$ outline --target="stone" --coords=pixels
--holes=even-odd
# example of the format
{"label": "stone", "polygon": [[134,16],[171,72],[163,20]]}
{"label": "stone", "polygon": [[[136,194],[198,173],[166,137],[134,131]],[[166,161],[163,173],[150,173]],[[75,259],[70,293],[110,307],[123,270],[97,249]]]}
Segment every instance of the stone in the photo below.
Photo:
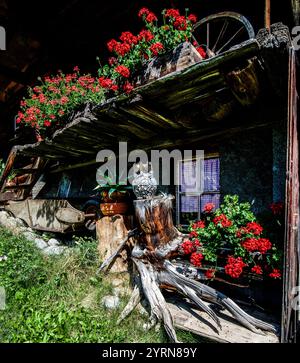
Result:
{"label": "stone", "polygon": [[42,239],[40,238],[35,238],[34,242],[35,242],[36,247],[40,249],[44,249],[48,247],[47,243]]}
{"label": "stone", "polygon": [[67,247],[61,246],[49,246],[42,251],[47,255],[51,256],[52,255],[60,255],[64,253],[66,248]]}
{"label": "stone", "polygon": [[27,231],[23,234],[26,239],[30,241],[35,242],[36,236],[33,232],[32,232]]}
{"label": "stone", "polygon": [[18,218],[12,218],[11,216],[11,219],[14,219],[16,227],[23,228],[27,225],[26,224],[22,219]]}
{"label": "stone", "polygon": [[51,238],[52,239],[48,240],[48,245],[51,246],[59,246],[60,245],[59,241],[55,240],[57,239]]}
{"label": "stone", "polygon": [[101,301],[102,304],[105,308],[113,310],[114,309],[118,308],[120,304],[120,300],[118,296],[108,295],[104,297],[103,297]]}

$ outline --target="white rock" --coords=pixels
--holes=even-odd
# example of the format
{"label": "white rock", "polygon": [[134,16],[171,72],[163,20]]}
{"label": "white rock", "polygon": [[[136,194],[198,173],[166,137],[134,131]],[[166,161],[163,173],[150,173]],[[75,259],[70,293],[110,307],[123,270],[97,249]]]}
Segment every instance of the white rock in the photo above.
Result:
{"label": "white rock", "polygon": [[35,238],[35,241],[34,241],[37,248],[42,249],[44,249],[48,247],[47,243],[42,239],[38,238]]}
{"label": "white rock", "polygon": [[23,234],[26,239],[30,241],[34,242],[36,238],[36,235],[32,232],[27,231]]}
{"label": "white rock", "polygon": [[48,245],[51,246],[59,246],[60,244],[56,239],[52,238],[49,240],[48,241]]}
{"label": "white rock", "polygon": [[61,246],[49,246],[43,250],[44,253],[48,255],[58,255],[63,254],[66,248],[67,247]]}
{"label": "white rock", "polygon": [[101,301],[102,305],[106,307],[108,309],[117,309],[120,304],[120,300],[118,296],[108,295],[104,297],[103,297]]}
{"label": "white rock", "polygon": [[26,226],[26,224],[22,219],[18,218],[11,218],[15,220],[15,222],[16,226],[22,228]]}

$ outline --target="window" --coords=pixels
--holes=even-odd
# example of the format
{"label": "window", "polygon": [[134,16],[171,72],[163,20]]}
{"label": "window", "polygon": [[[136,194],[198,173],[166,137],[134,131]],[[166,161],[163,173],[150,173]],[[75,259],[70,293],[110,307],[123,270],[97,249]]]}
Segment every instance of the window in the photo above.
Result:
{"label": "window", "polygon": [[[203,171],[204,173],[204,179],[203,194],[187,192],[187,189],[183,182],[177,189],[177,206],[176,215],[177,223],[184,226],[189,225],[190,221],[197,219],[199,219],[206,203],[213,203],[218,209],[220,202],[220,161],[218,156],[205,158]],[[188,183],[189,173],[193,172],[195,176],[195,170],[196,164],[195,160],[184,160],[179,165],[180,180],[186,180]]]}

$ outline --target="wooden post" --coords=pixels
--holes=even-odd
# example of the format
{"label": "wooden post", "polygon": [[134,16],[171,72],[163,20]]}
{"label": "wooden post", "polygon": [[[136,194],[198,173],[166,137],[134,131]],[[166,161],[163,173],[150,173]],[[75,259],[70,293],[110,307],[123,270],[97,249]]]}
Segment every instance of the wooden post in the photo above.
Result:
{"label": "wooden post", "polygon": [[265,0],[265,29],[266,27],[269,31],[270,30],[270,26],[271,22],[270,17],[270,12],[271,8],[269,7],[271,7],[270,2],[272,0]]}

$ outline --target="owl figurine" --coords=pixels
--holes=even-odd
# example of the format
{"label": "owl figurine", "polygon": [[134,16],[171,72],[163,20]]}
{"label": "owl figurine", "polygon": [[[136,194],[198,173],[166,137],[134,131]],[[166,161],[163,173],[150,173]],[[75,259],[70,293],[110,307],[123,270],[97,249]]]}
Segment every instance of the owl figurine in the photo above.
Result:
{"label": "owl figurine", "polygon": [[132,182],[133,190],[138,200],[139,199],[147,199],[152,198],[155,194],[157,190],[157,184],[156,180],[153,175],[153,172],[151,163],[144,163],[140,162],[133,165],[133,178]]}

